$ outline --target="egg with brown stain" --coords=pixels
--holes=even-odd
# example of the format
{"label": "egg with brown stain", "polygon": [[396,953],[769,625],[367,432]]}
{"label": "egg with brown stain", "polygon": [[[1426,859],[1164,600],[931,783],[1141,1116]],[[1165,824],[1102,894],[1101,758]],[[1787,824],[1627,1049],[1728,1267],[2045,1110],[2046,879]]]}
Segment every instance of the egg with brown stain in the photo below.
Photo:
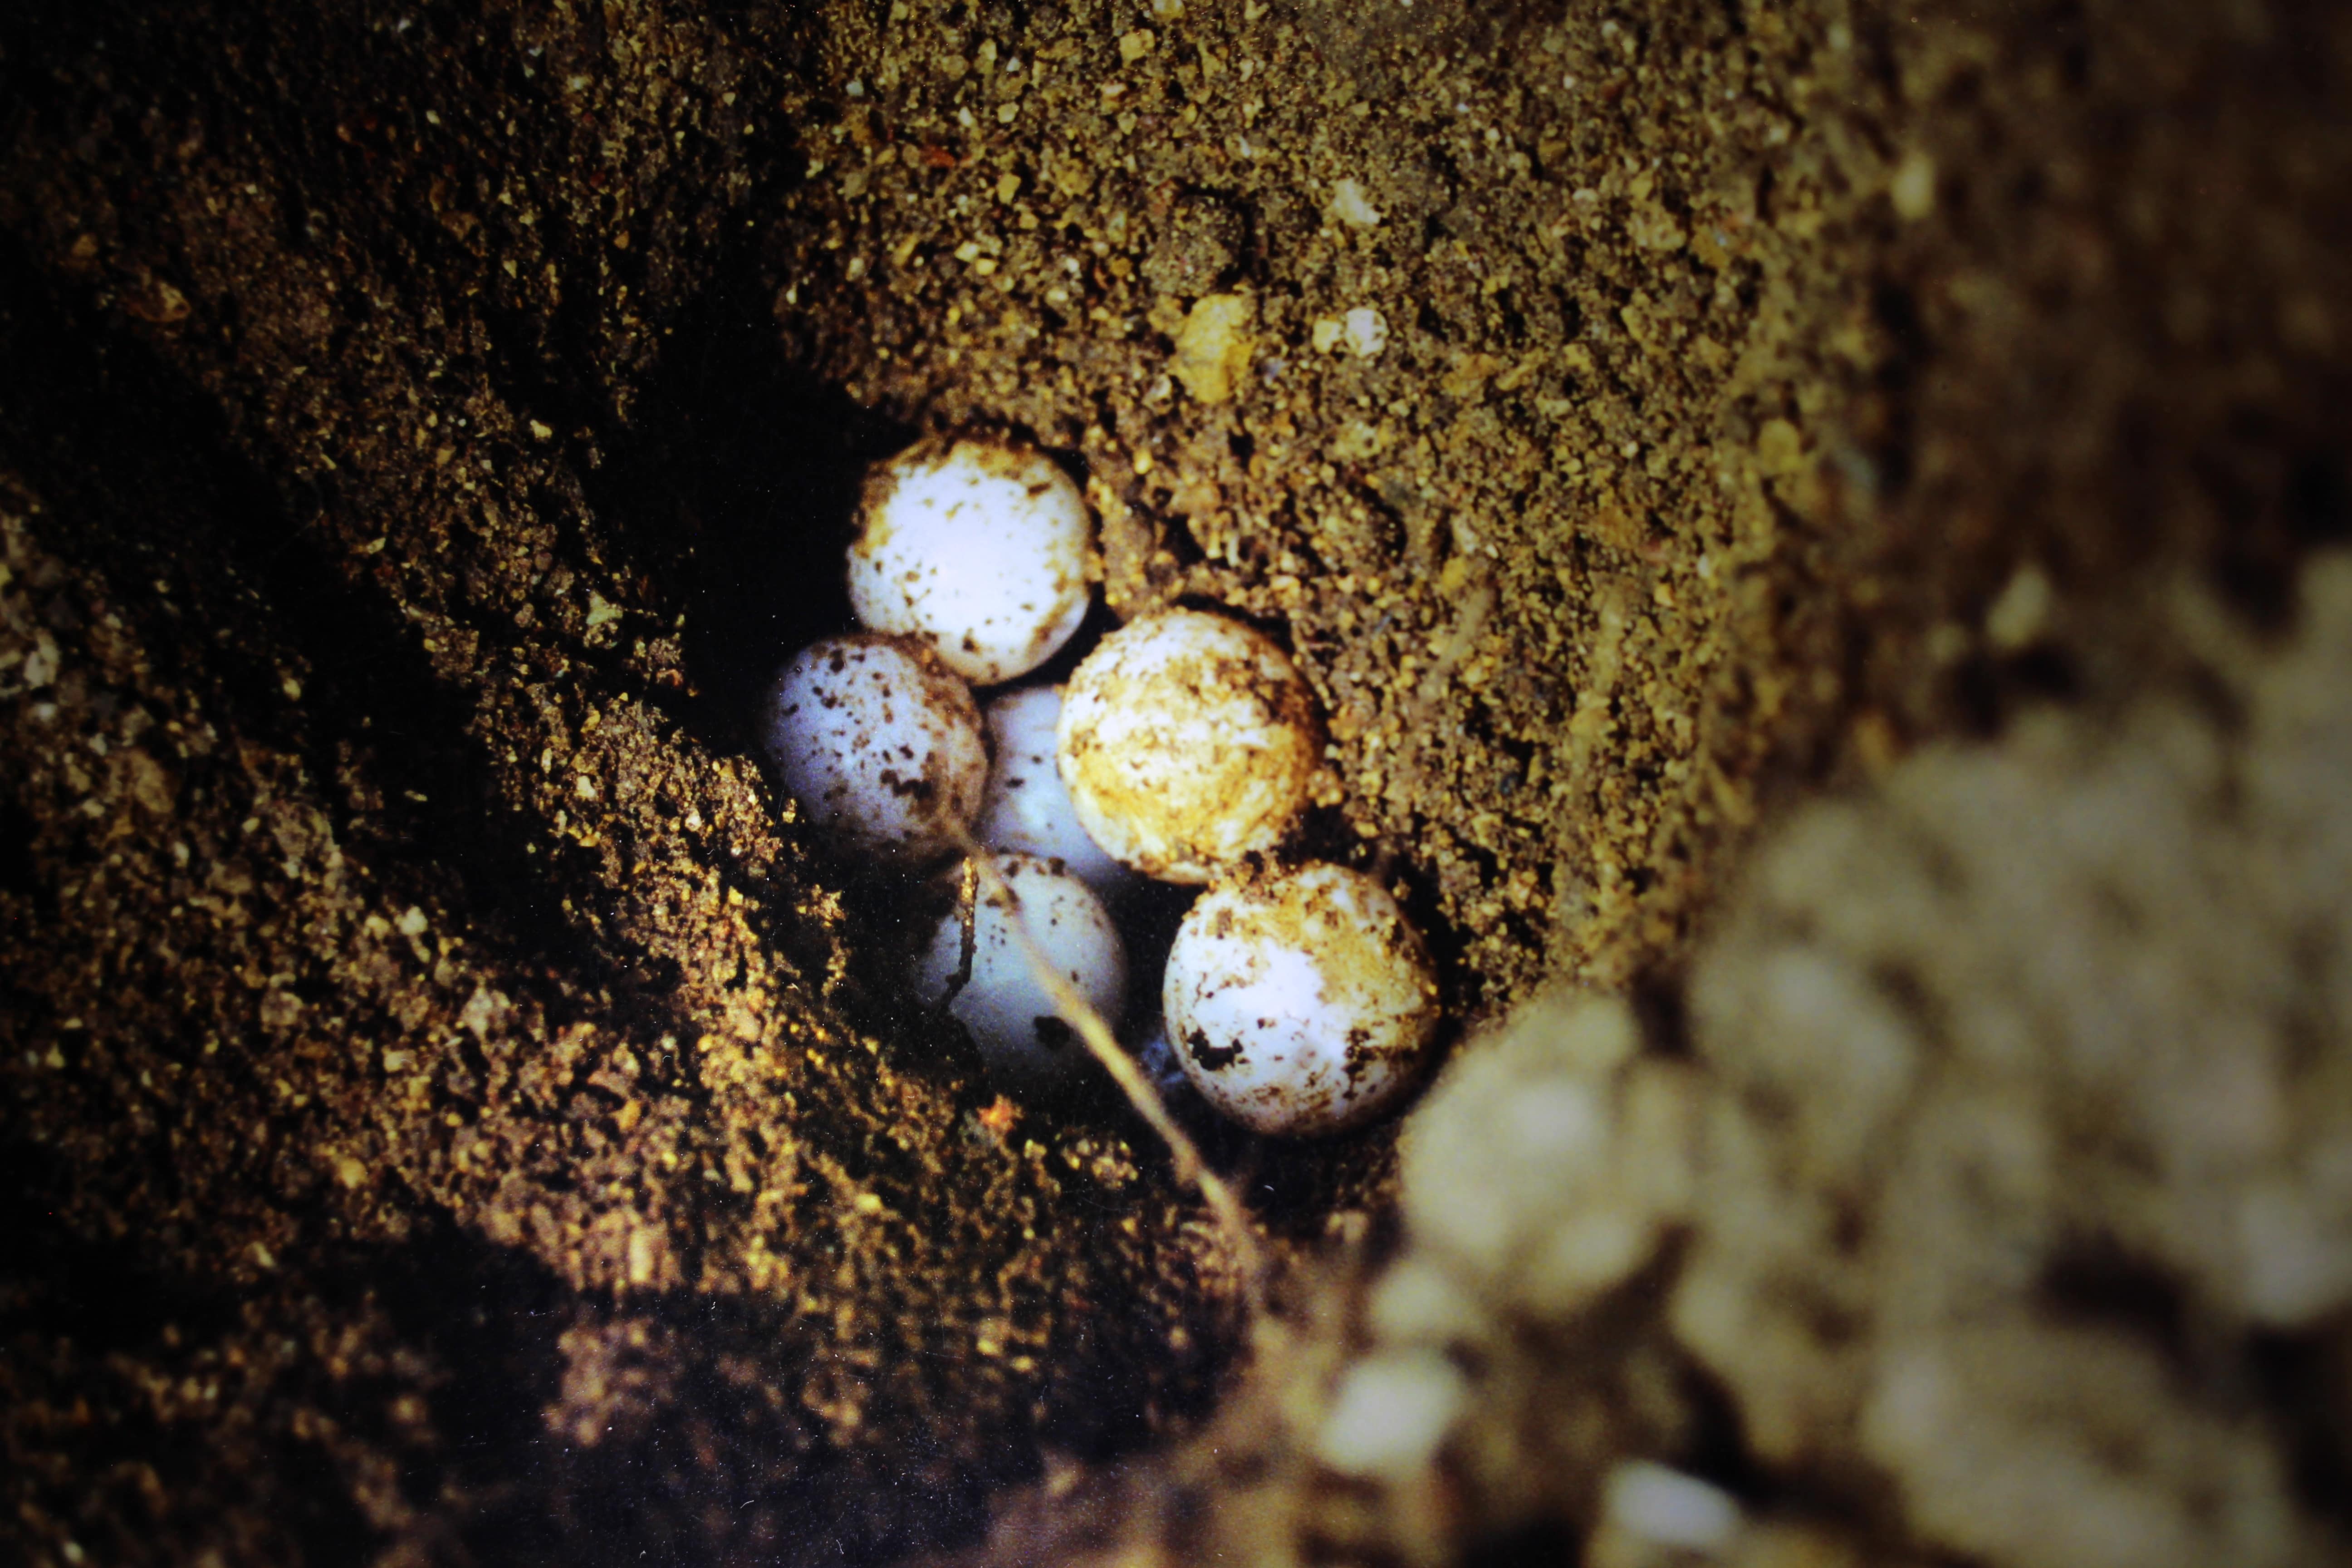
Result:
{"label": "egg with brown stain", "polygon": [[1129,968],[1124,942],[1103,903],[1089,888],[1056,862],[1022,853],[994,857],[1002,887],[979,886],[939,923],[912,975],[915,994],[927,1006],[942,1007],[965,1029],[994,1080],[1020,1093],[1034,1093],[1075,1081],[1093,1068],[1078,1033],[1079,1020],[1065,1013],[1035,965],[1043,963],[1107,1026],[1115,1027],[1124,1009]]}
{"label": "egg with brown stain", "polygon": [[777,778],[838,859],[914,867],[938,858],[957,844],[980,806],[990,764],[980,712],[967,685],[923,645],[869,634],[824,638],[796,654],[770,689],[762,727],[765,749]]}
{"label": "egg with brown stain", "polygon": [[1244,622],[1181,607],[1145,616],[1111,633],[1077,668],[1066,687],[1056,740],[1061,775],[1079,820],[1091,838],[1122,864],[1164,881],[1200,884],[1250,854],[1277,848],[1311,800],[1322,758],[1323,736],[1312,691],[1280,645]]}
{"label": "egg with brown stain", "polygon": [[851,609],[861,626],[924,641],[960,675],[981,687],[1010,680],[1044,664],[1075,635],[1088,607],[1092,522],[1083,495],[1069,476],[1034,447],[969,437],[920,442],[872,470],[863,489],[859,534],[847,554]]}
{"label": "egg with brown stain", "polygon": [[1210,888],[1184,916],[1167,962],[1162,997],[1168,1037],[1188,1080],[1220,1112],[1258,1132],[1309,1136],[1357,1127],[1396,1102],[1425,1070],[1442,1016],[1434,967],[1421,937],[1389,891],[1366,874],[1334,864],[1251,872]]}

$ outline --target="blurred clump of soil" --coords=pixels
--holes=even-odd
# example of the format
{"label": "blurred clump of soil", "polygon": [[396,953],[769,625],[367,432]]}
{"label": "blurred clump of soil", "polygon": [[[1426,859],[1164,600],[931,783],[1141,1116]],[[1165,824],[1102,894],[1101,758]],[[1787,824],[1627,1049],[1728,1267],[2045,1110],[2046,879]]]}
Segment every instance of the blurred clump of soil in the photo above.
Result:
{"label": "blurred clump of soil", "polygon": [[[972,1536],[1003,1489],[1046,1473],[1024,1507],[1208,1415],[1243,1331],[1227,1258],[1157,1150],[1108,1104],[1006,1118],[953,1047],[890,1017],[876,928],[749,761],[750,712],[769,669],[844,614],[837,565],[859,467],[918,430],[975,423],[1026,431],[1081,468],[1103,523],[1108,614],[1175,599],[1227,605],[1281,633],[1323,695],[1347,795],[1311,845],[1392,875],[1433,931],[1465,1024],[1564,982],[1634,997],[1656,1054],[1681,1049],[1683,972],[1759,824],[1801,795],[1888,778],[1923,742],[1997,733],[2027,703],[2109,701],[2180,640],[2157,586],[2186,575],[2258,626],[2285,624],[2301,559],[2352,530],[2345,448],[2352,23],[2326,6],[1641,7],[1174,0],[1018,5],[38,4],[0,24],[0,1070],[13,1248],[0,1273],[0,1525],[35,1562],[877,1560]],[[1538,1336],[1508,1364],[1600,1391],[1576,1442],[1524,1450],[1529,1477],[1645,1447],[1753,1467],[1715,1370],[1664,1340],[1654,1306],[1600,1335],[1617,1361]],[[1395,1127],[1307,1148],[1215,1145],[1288,1258],[1394,1241]],[[1443,1508],[1386,1515],[1405,1557],[1455,1555]],[[1329,1367],[1355,1330],[1307,1311],[1290,1367]],[[1279,1378],[1229,1400],[1228,1422],[1279,1399]]]}

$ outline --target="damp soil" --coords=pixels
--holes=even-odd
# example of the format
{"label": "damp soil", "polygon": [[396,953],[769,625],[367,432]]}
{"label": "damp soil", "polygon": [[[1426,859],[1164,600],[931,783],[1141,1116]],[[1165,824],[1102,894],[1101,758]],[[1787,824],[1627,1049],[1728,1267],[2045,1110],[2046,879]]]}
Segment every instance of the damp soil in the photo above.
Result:
{"label": "damp soil", "polygon": [[[761,779],[751,738],[760,687],[795,646],[846,620],[840,561],[864,465],[922,434],[978,427],[1036,440],[1081,478],[1102,525],[1104,624],[1170,602],[1224,609],[1276,635],[1317,689],[1343,791],[1295,847],[1389,879],[1429,933],[1457,1026],[1495,1016],[1551,977],[1633,994],[1670,1034],[1683,966],[1760,821],[2165,651],[2151,587],[2183,572],[2274,619],[2305,552],[2349,533],[2347,21],[2326,6],[1632,7],[1179,1],[715,5],[33,3],[0,20],[0,1134],[11,1245],[0,1265],[0,1536],[30,1562],[877,1561],[972,1537],[998,1488],[1149,1448],[1208,1415],[1241,1334],[1241,1292],[1204,1209],[1110,1098],[1029,1109],[1000,1101],[954,1040],[894,1007],[888,911]],[[1286,1258],[1377,1231],[1393,1189],[1394,1123],[1311,1145],[1200,1129]]]}

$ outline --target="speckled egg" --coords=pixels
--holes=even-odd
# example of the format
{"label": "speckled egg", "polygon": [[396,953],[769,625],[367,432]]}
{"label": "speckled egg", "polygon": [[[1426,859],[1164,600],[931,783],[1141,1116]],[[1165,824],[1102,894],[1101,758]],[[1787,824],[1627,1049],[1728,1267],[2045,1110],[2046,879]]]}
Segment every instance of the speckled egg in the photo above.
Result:
{"label": "speckled egg", "polygon": [[973,833],[980,844],[995,850],[1026,853],[1056,861],[1107,898],[1135,884],[1133,875],[1097,844],[1081,823],[1062,780],[1056,758],[1056,731],[1064,698],[1062,687],[1036,687],[1003,693],[986,705],[982,713],[993,762]]}
{"label": "speckled egg", "polygon": [[1390,894],[1371,878],[1340,866],[1314,864],[1244,877],[1209,889],[1184,916],[1168,962],[1162,999],[1169,1034],[1188,1079],[1219,1111],[1258,1132],[1305,1135],[1333,1132],[1360,1124],[1400,1098],[1423,1071],[1441,1016],[1434,971],[1422,940]]}
{"label": "speckled egg", "polygon": [[929,645],[957,673],[983,687],[1011,679],[1043,664],[1072,637],[1086,614],[1091,523],[1083,496],[1068,476],[1035,448],[969,438],[922,442],[877,468],[867,478],[861,506],[860,532],[847,557],[850,597],[856,620],[871,629],[917,637]]}
{"label": "speckled egg", "polygon": [[1311,798],[1324,742],[1311,691],[1286,653],[1266,636],[1238,621],[1186,608],[1145,616],[1111,634],[1081,663],[1067,687],[1057,737],[1060,771],[1081,824],[1119,862],[1150,876],[1175,882],[1204,883],[1217,868],[1280,845]]}
{"label": "speckled egg", "polygon": [[870,858],[898,866],[919,866],[946,852],[979,809],[989,761],[978,708],[966,684],[922,645],[882,636],[855,635],[821,640],[794,656],[771,689],[764,718],[764,743],[776,775],[835,854],[845,859]]}
{"label": "speckled egg", "polygon": [[916,993],[926,1006],[944,1005],[967,1030],[993,1079],[1013,1089],[1034,1091],[1064,1083],[1087,1071],[1087,1050],[1040,979],[1013,931],[1014,914],[1045,961],[1114,1029],[1124,1009],[1128,979],[1125,945],[1100,900],[1082,881],[1036,857],[1012,853],[994,858],[1012,902],[979,887],[968,908],[950,911],[917,964]]}

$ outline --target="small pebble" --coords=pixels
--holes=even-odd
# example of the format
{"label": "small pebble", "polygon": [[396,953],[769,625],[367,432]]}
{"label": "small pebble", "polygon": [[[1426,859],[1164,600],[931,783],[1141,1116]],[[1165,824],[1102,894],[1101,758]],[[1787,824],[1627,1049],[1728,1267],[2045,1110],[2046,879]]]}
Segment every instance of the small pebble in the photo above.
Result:
{"label": "small pebble", "polygon": [[1605,1522],[1654,1544],[1698,1553],[1719,1554],[1732,1547],[1743,1521],[1738,1503],[1717,1486],[1648,1460],[1625,1460],[1615,1465],[1605,1479],[1602,1501]]}
{"label": "small pebble", "polygon": [[1469,1401],[1469,1385],[1461,1370],[1439,1352],[1425,1348],[1381,1352],[1352,1363],[1339,1380],[1315,1444],[1317,1458],[1344,1475],[1405,1479],[1430,1464]]}

